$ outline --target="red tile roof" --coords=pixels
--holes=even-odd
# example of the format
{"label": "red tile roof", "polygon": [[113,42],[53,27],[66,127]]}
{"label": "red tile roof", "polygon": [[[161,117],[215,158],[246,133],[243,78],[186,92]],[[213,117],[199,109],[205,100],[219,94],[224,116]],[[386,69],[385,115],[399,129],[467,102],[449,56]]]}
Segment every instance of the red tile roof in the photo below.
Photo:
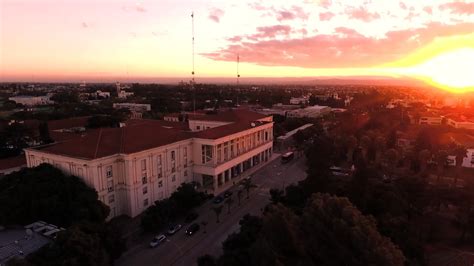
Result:
{"label": "red tile roof", "polygon": [[141,121],[130,121],[125,127],[119,128],[104,128],[91,130],[75,138],[62,142],[51,145],[38,148],[42,151],[49,153],[57,154],[87,159],[92,159],[104,157],[120,153],[129,154],[152,148],[161,146],[182,140],[188,139],[192,137],[192,132],[182,130],[185,128],[179,123],[174,123],[175,127],[169,126],[170,122],[155,120],[145,120]]}
{"label": "red tile roof", "polygon": [[[260,125],[271,123],[269,122],[256,122],[244,121],[242,122],[232,123],[213,128],[205,130],[198,132],[195,133],[195,137],[199,138],[208,139],[217,139],[230,135],[246,130],[250,129],[257,126],[262,126]],[[251,125],[253,124],[254,126]]]}
{"label": "red tile roof", "polygon": [[19,155],[19,156],[2,159],[0,159],[0,170],[4,170],[14,168],[25,166],[26,166],[26,160],[25,155]]}
{"label": "red tile roof", "polygon": [[233,110],[214,115],[204,115],[208,120],[215,121],[225,121],[234,122],[222,126],[198,132],[191,132],[188,127],[187,123],[158,120],[128,120],[125,127],[117,128],[105,128],[88,130],[82,134],[70,133],[75,135],[64,141],[50,145],[36,148],[44,152],[86,159],[94,159],[108,156],[120,153],[127,154],[135,153],[145,150],[162,146],[195,137],[210,139],[216,139],[258,126],[270,122],[261,122],[256,120],[268,117],[254,112],[243,110]]}

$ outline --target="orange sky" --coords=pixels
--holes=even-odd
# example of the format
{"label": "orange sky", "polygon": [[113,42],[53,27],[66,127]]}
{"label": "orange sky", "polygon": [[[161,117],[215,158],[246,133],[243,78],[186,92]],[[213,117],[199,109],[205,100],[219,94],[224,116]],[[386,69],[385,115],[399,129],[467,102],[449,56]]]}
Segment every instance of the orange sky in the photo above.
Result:
{"label": "orange sky", "polygon": [[[169,77],[189,78],[191,70],[191,11],[195,12],[196,52],[196,77],[233,77],[236,73],[236,55],[240,55],[242,77],[357,76],[409,75],[426,80],[434,84],[447,83],[451,86],[466,88],[474,86],[474,81],[459,71],[472,66],[474,52],[474,2],[457,0],[405,1],[338,1],[334,0],[270,1],[225,1],[143,0],[139,1],[117,0],[40,0],[0,0],[0,49],[0,81],[57,80],[76,81],[110,79],[126,77],[130,79]],[[448,69],[439,67],[447,62],[454,65]]]}

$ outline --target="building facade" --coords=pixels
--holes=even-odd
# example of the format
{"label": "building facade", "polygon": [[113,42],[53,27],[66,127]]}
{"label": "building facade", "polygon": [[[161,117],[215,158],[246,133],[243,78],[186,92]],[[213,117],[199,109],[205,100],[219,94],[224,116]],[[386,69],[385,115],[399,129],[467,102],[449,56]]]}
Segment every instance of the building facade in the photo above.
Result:
{"label": "building facade", "polygon": [[28,167],[35,167],[42,163],[48,163],[67,173],[81,177],[88,185],[96,189],[100,200],[110,207],[111,212],[110,217],[125,215],[135,217],[156,201],[169,197],[181,184],[193,182],[200,190],[215,194],[221,193],[245,176],[246,171],[270,158],[273,151],[273,122],[271,117],[244,110],[232,110],[212,115],[203,115],[197,120],[190,116],[188,122],[175,122],[151,120],[129,120],[123,128],[115,128],[91,130],[77,138],[43,147],[25,150]]}
{"label": "building facade", "polygon": [[46,105],[54,103],[50,100],[51,96],[52,95],[48,95],[44,96],[19,96],[9,97],[9,101],[14,101],[15,103],[20,104],[27,106],[28,106]]}

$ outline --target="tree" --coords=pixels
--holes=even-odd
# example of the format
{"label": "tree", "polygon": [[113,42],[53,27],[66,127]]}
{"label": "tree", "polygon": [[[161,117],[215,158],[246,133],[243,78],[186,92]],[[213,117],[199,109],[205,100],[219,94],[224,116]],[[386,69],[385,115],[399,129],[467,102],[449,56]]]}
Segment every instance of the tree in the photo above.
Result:
{"label": "tree", "polygon": [[28,140],[31,140],[33,137],[32,131],[23,124],[19,123],[13,123],[5,127],[3,131],[0,132],[0,158],[19,155],[24,148],[28,147]]}
{"label": "tree", "polygon": [[40,123],[39,128],[39,132],[40,140],[42,144],[47,144],[53,142],[52,138],[50,136],[49,132],[48,123],[44,121]]}
{"label": "tree", "polygon": [[231,197],[230,197],[226,199],[225,202],[228,208],[228,214],[230,214],[230,208],[234,201],[233,201]]}
{"label": "tree", "polygon": [[369,136],[365,135],[361,137],[360,141],[360,145],[362,149],[362,158],[367,162],[369,161],[368,154],[369,149],[371,145],[371,140]]}
{"label": "tree", "polygon": [[454,185],[456,185],[457,181],[458,178],[461,177],[462,167],[463,161],[464,159],[467,155],[467,150],[464,146],[458,145],[454,148],[453,152],[455,155],[455,159],[456,173],[454,179]]}
{"label": "tree", "polygon": [[428,162],[428,161],[431,157],[431,154],[429,150],[428,149],[424,149],[420,151],[418,155],[418,159],[420,163],[420,175],[425,177],[427,168]]}
{"label": "tree", "polygon": [[270,189],[269,193],[270,193],[271,198],[271,202],[275,204],[281,202],[283,202],[282,201],[284,197],[284,191],[279,189]]}
{"label": "tree", "polygon": [[395,172],[396,167],[398,163],[398,151],[392,148],[388,150],[387,150],[385,158],[386,158],[386,161],[389,166],[390,172],[393,175]]}
{"label": "tree", "polygon": [[347,140],[347,161],[352,164],[354,152],[358,142],[356,138],[354,136],[350,136]]}
{"label": "tree", "polygon": [[373,218],[364,216],[348,199],[317,193],[310,198],[301,215],[297,215],[290,209],[281,204],[270,205],[262,218],[245,217],[241,222],[241,229],[239,233],[231,234],[223,244],[224,253],[217,261],[217,265],[359,265],[403,265],[405,261],[403,254],[388,238],[381,235],[377,230],[377,226]]}
{"label": "tree", "polygon": [[155,202],[153,205],[146,209],[141,218],[141,228],[147,232],[156,232],[160,230],[165,226],[177,219],[180,216],[184,215],[194,208],[202,204],[205,197],[204,193],[196,191],[193,184],[189,183],[182,183],[177,189],[169,198]]}
{"label": "tree", "polygon": [[249,195],[250,189],[254,186],[251,180],[249,179],[244,182],[244,187],[246,191],[247,195],[247,197],[245,198],[249,199]]}
{"label": "tree", "polygon": [[238,206],[240,206],[241,202],[241,196],[243,192],[242,189],[238,189],[237,192],[238,202]]}
{"label": "tree", "polygon": [[221,205],[217,206],[210,208],[215,212],[216,216],[216,223],[219,223],[220,222],[219,217],[222,211],[223,207],[224,206]]}
{"label": "tree", "polygon": [[448,158],[448,154],[446,150],[439,150],[435,155],[435,157],[437,165],[437,183],[439,183],[441,177],[444,173],[444,168],[445,170],[447,160]]}
{"label": "tree", "polygon": [[189,210],[198,206],[203,202],[203,198],[205,197],[204,193],[196,191],[196,190],[193,184],[189,183],[183,183],[175,190],[177,191],[173,192],[170,198],[175,201],[179,208],[186,210]]}
{"label": "tree", "polygon": [[37,252],[28,257],[28,261],[37,266],[58,266],[62,265],[79,266],[85,265],[100,266],[106,266],[111,265],[114,260],[119,257],[121,253],[125,250],[124,240],[119,237],[119,235],[103,225],[87,223],[82,223],[73,226],[58,234],[58,237],[50,244],[42,248]]}
{"label": "tree", "polygon": [[385,150],[385,144],[386,142],[384,137],[382,136],[377,136],[375,139],[375,161],[376,163],[380,163],[382,156],[382,155]]}
{"label": "tree", "polygon": [[100,223],[104,222],[109,213],[109,208],[100,201],[99,201],[97,193],[94,189],[88,186],[78,177],[65,175],[59,170],[48,164],[43,164],[34,168],[26,168],[8,175],[0,179],[0,224],[27,224],[39,220],[43,220],[59,226],[69,226],[80,221],[87,221]]}

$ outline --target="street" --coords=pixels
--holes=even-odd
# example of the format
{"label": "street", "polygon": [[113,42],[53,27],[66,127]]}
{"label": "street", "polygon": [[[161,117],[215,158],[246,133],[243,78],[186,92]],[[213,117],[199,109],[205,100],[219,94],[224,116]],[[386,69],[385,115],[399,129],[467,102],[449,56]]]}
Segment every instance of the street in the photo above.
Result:
{"label": "street", "polygon": [[[221,203],[223,207],[220,217],[220,223],[216,223],[216,215],[210,208],[216,205],[209,201],[196,210],[200,217],[195,221],[201,225],[201,229],[193,235],[189,236],[184,233],[189,224],[183,224],[183,228],[174,235],[167,238],[166,242],[155,248],[150,248],[148,245],[151,239],[143,239],[139,245],[132,248],[124,254],[115,264],[120,266],[137,265],[181,265],[185,266],[196,265],[197,258],[203,255],[208,254],[216,256],[220,255],[222,251],[222,242],[226,239],[228,235],[239,230],[239,221],[245,214],[260,215],[262,208],[270,202],[270,198],[269,189],[274,188],[281,189],[306,177],[305,169],[304,156],[303,156],[285,164],[281,163],[279,158],[269,163],[258,170],[252,175],[252,181],[257,187],[250,189],[250,196],[248,200],[246,191],[242,191],[241,204],[239,207],[235,188],[232,189],[233,193],[232,198],[234,202],[231,206],[230,214],[228,214],[227,204]],[[203,226],[202,221],[207,222],[207,225]]]}

